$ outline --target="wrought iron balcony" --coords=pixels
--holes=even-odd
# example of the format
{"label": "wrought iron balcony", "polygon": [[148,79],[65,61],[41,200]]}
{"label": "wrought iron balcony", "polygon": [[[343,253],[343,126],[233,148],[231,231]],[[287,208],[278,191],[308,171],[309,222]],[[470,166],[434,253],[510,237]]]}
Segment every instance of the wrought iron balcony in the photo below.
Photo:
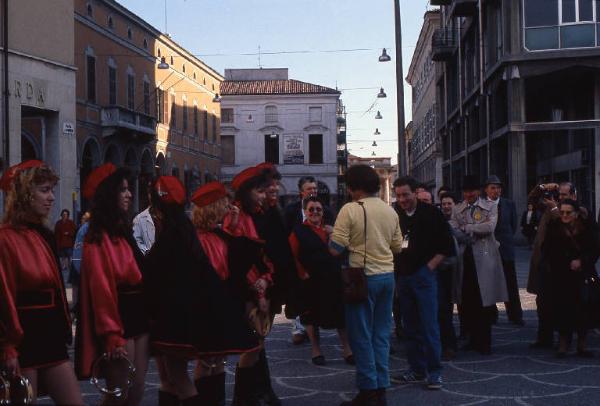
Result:
{"label": "wrought iron balcony", "polygon": [[103,128],[102,133],[104,137],[111,136],[118,133],[137,138],[139,136],[141,141],[148,141],[156,136],[156,118],[118,106],[103,108],[101,114],[101,124]]}
{"label": "wrought iron balcony", "polygon": [[457,48],[457,40],[456,31],[451,29],[445,28],[436,29],[432,37],[432,61],[445,61],[449,59],[453,55]]}
{"label": "wrought iron balcony", "polygon": [[451,10],[450,15],[454,17],[467,17],[475,15],[477,12],[478,0],[453,0]]}

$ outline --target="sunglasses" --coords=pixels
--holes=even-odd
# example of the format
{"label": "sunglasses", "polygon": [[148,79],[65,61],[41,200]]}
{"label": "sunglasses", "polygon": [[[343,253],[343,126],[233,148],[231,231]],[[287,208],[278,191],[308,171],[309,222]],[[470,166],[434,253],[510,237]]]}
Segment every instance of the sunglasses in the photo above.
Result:
{"label": "sunglasses", "polygon": [[320,213],[324,210],[322,208],[318,207],[314,208],[316,207],[312,207],[308,208],[308,210],[310,213],[318,212],[316,213]]}

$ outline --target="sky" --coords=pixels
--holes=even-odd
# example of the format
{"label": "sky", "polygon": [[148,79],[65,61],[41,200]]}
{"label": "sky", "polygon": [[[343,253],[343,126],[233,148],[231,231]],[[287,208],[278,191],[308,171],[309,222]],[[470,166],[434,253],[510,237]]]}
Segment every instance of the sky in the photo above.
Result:
{"label": "sky", "polygon": [[[397,147],[394,10],[394,0],[171,0],[117,0],[123,5],[161,31],[166,32],[178,43],[222,74],[226,68],[259,68],[259,46],[261,51],[260,64],[263,68],[289,68],[289,78],[339,89],[347,111],[347,140],[350,153],[369,158],[374,151],[377,157],[390,157],[396,163]],[[420,31],[425,11],[430,8],[427,0],[399,0],[401,5],[404,78],[406,76]],[[406,124],[411,120],[411,87],[404,81]],[[378,58],[385,46],[393,62],[379,63]],[[376,96],[382,86],[388,97],[379,100]],[[375,120],[376,111],[381,111],[382,120]],[[377,127],[381,135],[373,135]],[[377,141],[378,147],[372,147],[373,141]],[[165,1],[167,5],[167,15],[165,20]]]}

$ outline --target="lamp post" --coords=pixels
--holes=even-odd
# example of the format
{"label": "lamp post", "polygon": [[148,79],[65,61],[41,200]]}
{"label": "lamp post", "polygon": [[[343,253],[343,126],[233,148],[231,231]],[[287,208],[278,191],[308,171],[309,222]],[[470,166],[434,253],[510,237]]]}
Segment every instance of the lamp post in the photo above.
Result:
{"label": "lamp post", "polygon": [[401,23],[400,0],[394,0],[395,28],[396,63],[397,106],[398,143],[398,176],[403,176],[407,174],[406,161],[405,138],[405,122],[404,99],[404,84],[402,60],[402,44]]}

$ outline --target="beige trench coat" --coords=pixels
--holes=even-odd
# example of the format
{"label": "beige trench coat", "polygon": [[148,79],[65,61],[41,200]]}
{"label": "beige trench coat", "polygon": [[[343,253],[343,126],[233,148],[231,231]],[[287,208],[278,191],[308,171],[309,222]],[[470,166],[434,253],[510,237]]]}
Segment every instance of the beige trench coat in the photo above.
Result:
{"label": "beige trench coat", "polygon": [[[508,302],[508,296],[505,278],[499,250],[499,243],[495,240],[494,232],[497,221],[497,207],[495,203],[480,199],[474,205],[473,212],[466,202],[462,202],[454,207],[450,225],[462,236],[457,239],[461,242],[459,254],[463,255],[467,245],[471,245],[473,253],[483,306],[491,306],[498,302]],[[462,271],[456,278],[454,297],[460,301],[463,275]]]}

